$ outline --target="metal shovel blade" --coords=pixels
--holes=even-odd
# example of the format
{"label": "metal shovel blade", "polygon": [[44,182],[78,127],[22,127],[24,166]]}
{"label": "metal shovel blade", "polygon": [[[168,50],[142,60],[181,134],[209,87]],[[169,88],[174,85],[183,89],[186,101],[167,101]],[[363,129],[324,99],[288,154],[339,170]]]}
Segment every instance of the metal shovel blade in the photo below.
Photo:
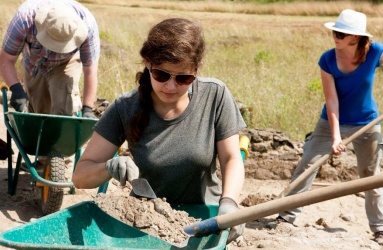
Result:
{"label": "metal shovel blade", "polygon": [[151,187],[147,180],[143,178],[140,178],[132,180],[131,185],[132,183],[133,193],[137,196],[143,197],[147,198],[152,199],[158,198],[157,197]]}

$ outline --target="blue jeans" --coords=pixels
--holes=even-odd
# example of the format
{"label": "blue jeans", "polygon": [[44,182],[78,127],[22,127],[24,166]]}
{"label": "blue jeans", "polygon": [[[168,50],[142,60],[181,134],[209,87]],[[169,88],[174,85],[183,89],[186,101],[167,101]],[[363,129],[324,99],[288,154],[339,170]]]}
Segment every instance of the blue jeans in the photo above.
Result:
{"label": "blue jeans", "polygon": [[[378,175],[382,172],[380,166],[382,155],[381,142],[382,144],[381,125],[376,125],[352,141],[357,161],[358,173],[360,178]],[[317,122],[314,132],[307,138],[303,147],[304,153],[293,174],[291,181],[293,181],[311,165],[318,161],[324,155],[331,152],[332,140],[329,124],[327,120],[321,119]],[[372,232],[383,231],[383,188],[365,191],[365,208],[370,228]],[[296,188],[291,191],[288,195],[292,195],[304,192],[310,190],[313,182],[317,174],[319,169],[317,169],[305,180],[300,183]],[[364,126],[346,125],[340,125],[341,138],[345,138],[350,136]],[[295,220],[297,215],[301,212],[301,208],[297,208],[278,214],[292,224]]]}

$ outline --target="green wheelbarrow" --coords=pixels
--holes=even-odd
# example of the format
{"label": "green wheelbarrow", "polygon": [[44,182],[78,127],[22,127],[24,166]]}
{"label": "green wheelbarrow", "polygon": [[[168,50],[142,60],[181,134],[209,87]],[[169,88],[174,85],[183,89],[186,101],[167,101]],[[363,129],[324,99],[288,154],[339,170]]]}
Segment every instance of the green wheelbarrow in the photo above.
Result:
{"label": "green wheelbarrow", "polygon": [[[126,224],[110,216],[99,208],[93,201],[86,201],[45,216],[34,221],[7,231],[0,234],[0,245],[17,249],[90,249],[94,250],[103,249],[132,249],[136,250],[153,249],[164,249],[211,250],[223,250],[226,246],[226,242],[229,232],[225,230],[219,233],[200,238],[194,238],[189,240],[187,246],[183,247],[178,247]],[[210,205],[178,204],[172,204],[172,208],[188,212],[190,216],[197,218],[206,219],[217,215],[218,206]]]}
{"label": "green wheelbarrow", "polygon": [[[90,249],[94,250],[103,249],[119,249],[142,250],[154,249],[163,250],[174,250],[178,249],[189,250],[222,250],[226,248],[226,242],[229,235],[229,230],[223,230],[216,234],[211,234],[200,238],[194,237],[188,239],[186,246],[177,246],[155,237],[137,229],[114,218],[103,211],[92,201],[85,201],[45,216],[21,226],[16,227],[0,234],[0,245],[17,249]],[[186,211],[190,216],[204,220],[218,215],[218,205],[200,204],[170,204],[172,208],[177,210]],[[247,149],[249,140],[246,136],[242,136],[240,142],[240,149],[243,161],[248,155]],[[106,193],[109,181],[99,187],[98,192]]]}
{"label": "green wheelbarrow", "polygon": [[[63,158],[75,155],[74,166],[75,166],[81,154],[81,148],[89,139],[91,135],[97,119],[90,119],[88,118],[41,114],[16,112],[8,111],[8,104],[7,95],[8,87],[2,84],[1,89],[3,98],[4,120],[7,130],[7,147],[8,169],[8,194],[15,195],[18,181],[22,158],[32,177],[31,185],[41,189],[41,205],[43,216],[60,210],[62,204],[64,193],[64,188],[70,188],[70,192],[74,193],[74,186],[72,182],[65,180],[66,165]],[[16,144],[18,151],[18,155],[15,168],[13,167],[12,158],[12,141]],[[45,157],[47,162],[40,174],[36,169],[38,162],[38,157]],[[30,156],[32,159],[34,155],[34,160],[31,161]]]}

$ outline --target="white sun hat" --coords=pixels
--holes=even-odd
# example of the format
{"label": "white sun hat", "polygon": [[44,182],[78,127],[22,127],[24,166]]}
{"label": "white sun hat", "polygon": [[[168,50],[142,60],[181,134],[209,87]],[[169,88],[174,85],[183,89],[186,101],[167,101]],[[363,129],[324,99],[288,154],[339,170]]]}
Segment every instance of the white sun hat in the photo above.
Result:
{"label": "white sun hat", "polygon": [[328,22],[324,24],[328,29],[348,34],[355,35],[373,37],[372,35],[366,32],[367,19],[365,14],[350,9],[346,9],[341,12],[336,21],[337,22]]}
{"label": "white sun hat", "polygon": [[80,47],[87,37],[88,33],[88,28],[84,20],[82,20],[73,7],[63,3],[55,3],[55,4],[44,6],[38,9],[35,16],[35,23],[37,30],[36,38],[43,46],[52,51],[59,53],[69,53]]}

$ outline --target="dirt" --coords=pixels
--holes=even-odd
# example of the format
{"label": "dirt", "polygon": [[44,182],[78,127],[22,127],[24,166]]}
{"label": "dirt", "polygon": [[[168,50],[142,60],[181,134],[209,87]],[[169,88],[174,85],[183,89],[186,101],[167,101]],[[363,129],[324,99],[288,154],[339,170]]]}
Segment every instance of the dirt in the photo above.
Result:
{"label": "dirt", "polygon": [[122,190],[122,194],[115,196],[110,195],[106,193],[101,193],[96,196],[94,200],[97,205],[105,212],[115,218],[146,233],[159,238],[172,244],[177,246],[181,246],[183,242],[187,240],[188,235],[183,232],[183,227],[194,223],[201,220],[200,219],[189,216],[187,212],[173,209],[165,198],[145,199],[147,198],[137,198],[130,195],[131,189],[123,187]]}
{"label": "dirt", "polygon": [[[277,224],[275,220],[277,214],[272,214],[256,220],[247,222],[243,236],[230,244],[229,249],[243,250],[259,248],[270,249],[383,249],[373,240],[373,236],[369,229],[364,207],[364,199],[363,194],[354,194],[305,206],[302,213],[293,225],[288,223]],[[241,195],[241,207],[255,206],[259,204],[278,199],[278,195],[286,188],[294,168],[301,157],[302,151],[302,141],[294,142],[281,132],[270,129],[254,129],[247,131],[251,137],[251,141],[249,158],[245,161],[246,175],[245,183]],[[97,195],[97,189],[83,190],[76,190],[73,195],[66,188],[61,210],[84,201],[95,201],[103,209],[116,218],[124,222],[138,227],[143,231],[152,234],[174,243],[181,242],[184,238],[181,228],[199,218],[191,218],[186,214],[172,210],[163,199],[150,200],[139,200],[130,196],[129,187],[122,188],[116,181],[111,181],[105,196]],[[39,188],[30,185],[31,177],[29,173],[21,171],[15,195],[8,195],[7,166],[7,160],[0,160],[0,233],[36,220],[42,217],[40,203],[41,199]],[[312,188],[320,188],[358,178],[355,169],[355,158],[351,146],[346,153],[337,158],[331,159],[322,166]],[[6,140],[6,132],[2,112],[0,118],[0,139]],[[133,221],[134,214],[142,219]],[[17,148],[13,144],[13,149],[17,154]],[[164,209],[155,210],[156,206]],[[14,155],[13,164],[16,164]],[[279,211],[284,211],[282,206]]]}

